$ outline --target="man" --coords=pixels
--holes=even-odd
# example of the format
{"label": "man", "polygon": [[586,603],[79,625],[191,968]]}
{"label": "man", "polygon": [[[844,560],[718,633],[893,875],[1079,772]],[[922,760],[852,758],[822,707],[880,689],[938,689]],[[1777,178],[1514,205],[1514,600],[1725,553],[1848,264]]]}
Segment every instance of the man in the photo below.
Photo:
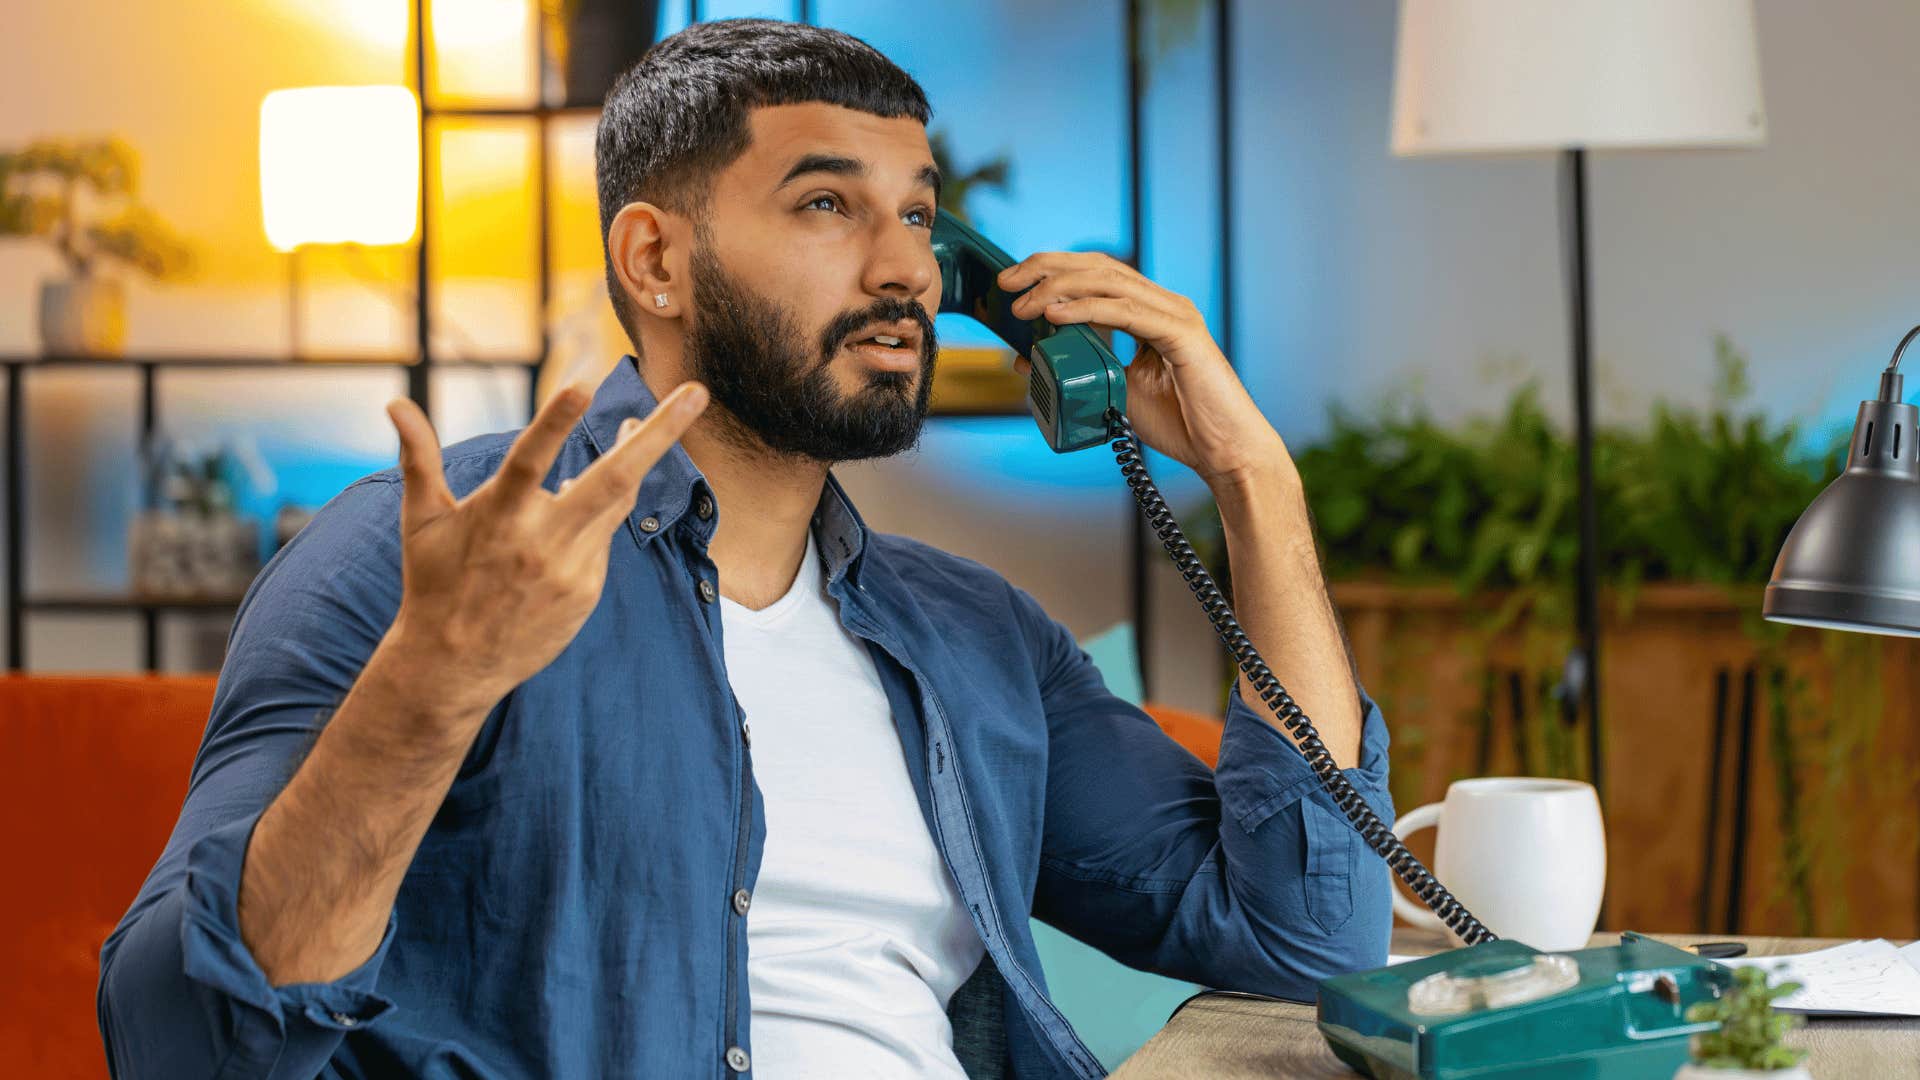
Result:
{"label": "man", "polygon": [[[1049,1002],[1028,924],[1029,912],[1133,965],[1213,985],[1305,997],[1324,974],[1383,963],[1389,914],[1386,877],[1270,718],[1232,701],[1217,775],[1165,738],[1141,711],[1112,696],[1067,631],[987,567],[864,527],[829,466],[908,449],[926,413],[940,282],[929,239],[941,182],[927,148],[928,105],[914,80],[862,42],[831,30],[753,20],[698,25],[654,47],[610,93],[596,147],[610,295],[635,346],[595,392],[563,390],[522,431],[440,448],[418,408],[394,402],[402,466],[349,486],[262,572],[241,609],[187,800],[171,842],[102,956],[101,1026],[121,1077],[956,1075],[1092,1076],[1101,1069]],[[1131,419],[1145,442],[1199,470],[1220,500],[1244,624],[1368,800],[1387,811],[1384,722],[1354,682],[1289,457],[1186,301],[1104,256],[1046,253],[1004,273],[1024,315],[1124,329],[1144,344],[1127,373]],[[946,1010],[977,970],[1006,1043],[986,1058],[956,1041]]]}

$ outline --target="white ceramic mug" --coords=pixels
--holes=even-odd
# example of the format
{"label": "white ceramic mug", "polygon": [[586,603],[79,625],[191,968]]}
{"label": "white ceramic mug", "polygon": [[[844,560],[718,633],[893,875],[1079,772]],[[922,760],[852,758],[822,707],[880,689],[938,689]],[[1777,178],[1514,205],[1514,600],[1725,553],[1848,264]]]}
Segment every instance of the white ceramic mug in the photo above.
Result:
{"label": "white ceramic mug", "polygon": [[[1580,781],[1520,777],[1463,779],[1450,785],[1444,802],[1420,807],[1398,818],[1393,831],[1401,837],[1424,827],[1438,826],[1433,871],[1441,883],[1494,933],[1550,952],[1584,948],[1594,929],[1604,890],[1607,851],[1601,814],[1594,788]],[[1394,912],[1416,926],[1442,929],[1442,923],[1424,905],[1395,889]]]}

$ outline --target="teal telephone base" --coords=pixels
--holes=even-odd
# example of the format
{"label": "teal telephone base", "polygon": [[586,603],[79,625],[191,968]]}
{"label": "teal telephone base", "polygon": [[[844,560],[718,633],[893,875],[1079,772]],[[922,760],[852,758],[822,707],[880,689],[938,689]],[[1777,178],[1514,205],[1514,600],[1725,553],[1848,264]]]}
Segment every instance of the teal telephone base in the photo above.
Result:
{"label": "teal telephone base", "polygon": [[1515,941],[1496,940],[1385,968],[1335,977],[1320,983],[1318,1025],[1334,1054],[1355,1070],[1375,1080],[1497,1080],[1525,1077],[1546,1080],[1666,1080],[1687,1060],[1690,1035],[1717,1027],[1717,1022],[1687,1022],[1687,1007],[1717,997],[1732,984],[1729,971],[1693,953],[1629,932],[1618,945],[1548,955]]}

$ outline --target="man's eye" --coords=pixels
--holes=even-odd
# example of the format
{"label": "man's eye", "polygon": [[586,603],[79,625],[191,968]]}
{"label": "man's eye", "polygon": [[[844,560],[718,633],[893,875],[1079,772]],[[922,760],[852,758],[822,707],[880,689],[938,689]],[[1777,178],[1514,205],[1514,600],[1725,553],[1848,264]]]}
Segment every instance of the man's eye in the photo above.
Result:
{"label": "man's eye", "polygon": [[828,209],[834,209],[838,207],[839,201],[837,197],[832,195],[822,195],[812,198],[804,207],[810,209],[822,203],[826,203],[831,204]]}
{"label": "man's eye", "polygon": [[922,227],[931,227],[934,217],[934,212],[924,208],[917,208],[902,216],[911,224]]}

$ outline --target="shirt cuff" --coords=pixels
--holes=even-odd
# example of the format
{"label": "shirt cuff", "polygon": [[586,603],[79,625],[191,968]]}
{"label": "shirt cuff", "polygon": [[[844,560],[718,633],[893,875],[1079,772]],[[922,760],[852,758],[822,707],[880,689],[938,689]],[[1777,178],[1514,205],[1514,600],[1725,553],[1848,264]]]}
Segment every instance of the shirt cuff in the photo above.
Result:
{"label": "shirt cuff", "polygon": [[[1324,789],[1290,735],[1279,729],[1265,704],[1256,707],[1245,703],[1237,680],[1229,697],[1215,782],[1225,810],[1248,835],[1279,811],[1306,797],[1344,819],[1344,815]],[[1363,687],[1358,690],[1363,713],[1359,765],[1341,771],[1383,821],[1391,825],[1394,815],[1388,791],[1388,737],[1382,713]]]}
{"label": "shirt cuff", "polygon": [[380,944],[364,963],[335,980],[273,987],[245,945],[239,932],[237,900],[247,846],[260,814],[255,813],[208,832],[189,850],[181,931],[185,972],[191,979],[260,1011],[283,1034],[296,1017],[321,1028],[343,1031],[358,1030],[393,1008],[394,1002],[374,991],[378,974],[395,935],[397,917],[391,912]]}

